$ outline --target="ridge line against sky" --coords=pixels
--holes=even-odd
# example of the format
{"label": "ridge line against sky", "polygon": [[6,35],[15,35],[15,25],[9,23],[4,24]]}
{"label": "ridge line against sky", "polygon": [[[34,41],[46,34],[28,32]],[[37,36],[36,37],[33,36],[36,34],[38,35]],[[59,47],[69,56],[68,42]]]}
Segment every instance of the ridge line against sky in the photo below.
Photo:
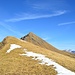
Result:
{"label": "ridge line against sky", "polygon": [[55,11],[54,13],[45,15],[43,14],[44,15],[36,14],[30,14],[24,13],[21,15],[20,13],[20,16],[16,16],[16,18],[13,18],[5,20],[5,22],[15,22],[25,20],[37,19],[42,18],[46,18],[58,16],[65,14],[67,11],[65,10],[61,11]]}

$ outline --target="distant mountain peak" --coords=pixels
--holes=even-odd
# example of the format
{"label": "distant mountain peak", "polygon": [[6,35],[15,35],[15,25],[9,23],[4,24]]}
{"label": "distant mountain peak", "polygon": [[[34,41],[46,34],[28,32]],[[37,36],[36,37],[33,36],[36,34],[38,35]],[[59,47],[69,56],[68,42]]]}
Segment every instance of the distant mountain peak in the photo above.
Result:
{"label": "distant mountain peak", "polygon": [[31,36],[29,37],[36,36],[33,32],[29,32],[26,36]]}
{"label": "distant mountain peak", "polygon": [[41,38],[32,32],[29,32],[28,34],[21,38],[21,39],[29,42],[39,46],[47,49],[54,50],[59,50],[57,49],[51,45]]}
{"label": "distant mountain peak", "polygon": [[34,33],[33,32],[29,32],[29,35],[33,35]]}
{"label": "distant mountain peak", "polygon": [[41,47],[55,52],[69,56],[74,57],[75,59],[75,56],[71,55],[71,53],[68,53],[64,51],[63,52],[60,50],[56,48],[50,44],[48,43],[44,40],[32,32],[29,32],[29,33],[21,38],[23,40],[29,42],[33,44]]}
{"label": "distant mountain peak", "polygon": [[33,39],[30,39],[34,36],[37,36],[32,32],[29,32],[28,34],[20,38],[23,40],[30,42],[30,41],[27,40],[28,37],[31,41]]}

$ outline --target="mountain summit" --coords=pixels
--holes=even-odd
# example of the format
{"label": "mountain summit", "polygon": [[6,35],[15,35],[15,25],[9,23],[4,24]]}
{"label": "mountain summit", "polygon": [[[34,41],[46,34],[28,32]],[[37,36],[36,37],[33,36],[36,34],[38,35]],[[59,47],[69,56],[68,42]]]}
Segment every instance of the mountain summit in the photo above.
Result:
{"label": "mountain summit", "polygon": [[29,42],[39,46],[47,49],[54,50],[59,50],[51,45],[52,44],[47,43],[47,42],[36,35],[34,33],[30,32],[30,33],[21,38],[21,39]]}
{"label": "mountain summit", "polygon": [[38,36],[31,32],[28,33],[28,34],[22,37],[21,36],[21,40],[23,40],[29,42],[33,44],[41,47],[55,52],[65,55],[75,58],[75,55],[71,54],[71,53],[60,50],[48,43],[44,40],[42,39]]}

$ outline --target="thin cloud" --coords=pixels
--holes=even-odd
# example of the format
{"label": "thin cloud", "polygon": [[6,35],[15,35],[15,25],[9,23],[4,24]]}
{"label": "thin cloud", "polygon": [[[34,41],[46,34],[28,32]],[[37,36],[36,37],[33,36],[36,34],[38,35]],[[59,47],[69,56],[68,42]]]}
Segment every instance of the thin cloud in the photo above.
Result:
{"label": "thin cloud", "polygon": [[58,24],[58,26],[62,26],[71,24],[75,24],[75,21],[71,21],[73,22],[67,22]]}
{"label": "thin cloud", "polygon": [[39,11],[44,10],[51,10],[49,11],[54,10],[66,9],[66,5],[67,5],[65,0],[39,0],[35,1],[35,0],[30,1],[32,0],[28,0],[24,2],[27,4],[32,8],[36,10],[42,9]]}
{"label": "thin cloud", "polygon": [[0,25],[7,29],[8,30],[20,36],[23,36],[23,34],[17,31],[16,31],[13,29],[8,25],[2,22],[0,22]]}
{"label": "thin cloud", "polygon": [[50,10],[51,9],[49,3],[40,3],[38,4],[32,4],[32,8],[36,10]]}
{"label": "thin cloud", "polygon": [[66,13],[65,9],[64,11],[57,11],[51,14],[46,15],[42,15],[32,14],[27,14],[25,13],[19,16],[16,16],[16,18],[13,18],[5,20],[5,22],[14,22],[26,20],[37,19],[42,18],[46,18],[58,16],[62,15]]}

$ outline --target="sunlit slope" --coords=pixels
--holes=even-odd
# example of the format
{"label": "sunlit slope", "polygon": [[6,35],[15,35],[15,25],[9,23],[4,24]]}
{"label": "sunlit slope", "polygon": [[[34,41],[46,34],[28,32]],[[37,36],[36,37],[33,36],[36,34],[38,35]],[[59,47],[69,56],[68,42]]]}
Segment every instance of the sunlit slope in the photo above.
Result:
{"label": "sunlit slope", "polygon": [[[75,72],[75,59],[70,57],[56,52],[46,49],[40,47],[28,42],[20,40],[16,38],[12,37],[8,37],[4,39],[2,43],[3,45],[1,49],[0,50],[0,75],[6,75],[4,74],[9,75],[25,75],[23,74],[28,75],[28,74],[31,75],[55,75],[58,73],[54,70],[56,69],[52,66],[48,66],[39,64],[39,61],[37,60],[32,60],[32,57],[21,56],[18,54],[22,54],[25,53],[24,50],[25,49],[29,50],[27,51],[31,51],[33,52],[42,54],[58,63],[63,66],[70,70]],[[21,48],[17,48],[13,50],[9,53],[6,53],[9,48],[10,48],[10,44],[16,44],[21,46]]]}
{"label": "sunlit slope", "polygon": [[75,54],[72,54],[68,52],[64,51],[62,51],[56,48],[50,44],[48,43],[47,42],[36,35],[34,33],[30,32],[30,33],[23,37],[21,39],[29,42],[34,44],[35,45],[48,49],[58,53],[62,54],[75,58]]}
{"label": "sunlit slope", "polygon": [[[29,43],[25,42],[23,42],[13,37],[8,37],[4,39],[6,40],[3,41],[4,46],[3,46],[1,50],[0,48],[0,75],[49,75],[47,74],[52,75],[56,75],[57,72],[55,70],[52,66],[48,66],[39,64],[39,61],[35,60],[37,61],[33,60],[32,61],[32,57],[21,56],[19,55],[25,52],[23,50],[25,49],[32,50],[32,48],[38,48],[33,45]],[[13,50],[9,53],[7,53],[7,51],[10,47],[10,44],[17,44],[21,46],[21,48],[17,48]]]}

